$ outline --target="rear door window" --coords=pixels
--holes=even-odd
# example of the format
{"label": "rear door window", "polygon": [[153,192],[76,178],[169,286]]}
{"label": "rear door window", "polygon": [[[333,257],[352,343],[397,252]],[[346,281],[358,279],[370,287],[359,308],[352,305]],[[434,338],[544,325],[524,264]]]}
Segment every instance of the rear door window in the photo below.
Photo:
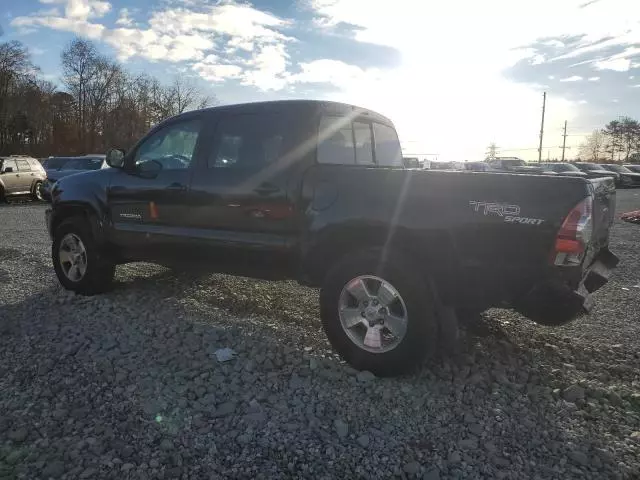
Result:
{"label": "rear door window", "polygon": [[395,129],[387,125],[377,123],[373,123],[373,129],[375,140],[375,157],[378,165],[383,166],[402,167],[402,154],[399,140]]}
{"label": "rear door window", "polygon": [[215,147],[208,161],[208,168],[240,169],[258,171],[278,162],[285,153],[285,134],[287,127],[285,119],[282,115],[276,113],[272,114],[246,114],[232,115],[222,120],[217,128]]}
{"label": "rear door window", "polygon": [[16,160],[16,161],[18,168],[19,171],[31,171],[31,167],[28,161],[27,160],[19,159],[21,160]]}
{"label": "rear door window", "polygon": [[323,116],[320,121],[317,154],[318,163],[328,164],[354,165],[356,161],[352,127],[350,119],[345,117],[329,116]]}

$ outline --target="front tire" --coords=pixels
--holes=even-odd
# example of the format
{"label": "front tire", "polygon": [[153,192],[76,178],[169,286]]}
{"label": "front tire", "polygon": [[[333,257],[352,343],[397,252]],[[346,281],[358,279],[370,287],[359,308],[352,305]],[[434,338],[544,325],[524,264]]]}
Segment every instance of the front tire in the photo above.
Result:
{"label": "front tire", "polygon": [[439,332],[437,316],[437,298],[429,282],[401,257],[393,255],[382,261],[382,250],[372,249],[347,256],[331,269],[322,286],[320,296],[321,320],[326,334],[333,347],[345,361],[357,369],[370,371],[379,376],[393,376],[409,372],[419,366],[426,356],[435,354]]}
{"label": "front tire", "polygon": [[52,248],[52,259],[57,277],[64,288],[85,295],[93,295],[110,290],[115,273],[115,264],[99,247],[92,235],[88,223],[81,217],[74,217],[62,222],[55,232]]}

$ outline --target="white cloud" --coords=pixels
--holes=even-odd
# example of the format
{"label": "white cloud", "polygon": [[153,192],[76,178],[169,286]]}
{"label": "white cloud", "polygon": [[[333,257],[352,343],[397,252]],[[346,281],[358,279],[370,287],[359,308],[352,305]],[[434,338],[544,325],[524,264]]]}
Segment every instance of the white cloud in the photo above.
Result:
{"label": "white cloud", "polygon": [[616,59],[611,59],[600,61],[594,62],[594,66],[599,70],[611,70],[621,72],[628,71],[631,66],[631,62],[629,59],[620,58]]}
{"label": "white cloud", "polygon": [[370,83],[383,80],[384,73],[376,69],[370,69],[364,70],[359,67],[335,60],[329,59],[322,59],[300,64],[300,73],[292,75],[289,80],[293,83],[329,83],[344,89],[355,87],[362,82]]}
{"label": "white cloud", "polygon": [[122,8],[119,12],[119,17],[116,22],[116,25],[124,27],[132,27],[134,26],[134,22],[130,15],[131,15],[131,11],[127,8]]}
{"label": "white cloud", "polygon": [[592,82],[596,82],[600,80],[600,77],[596,76],[592,77],[590,77],[589,76],[588,81]]}
{"label": "white cloud", "polygon": [[[72,20],[86,20],[90,18],[101,18],[111,10],[111,5],[109,2],[100,0],[40,0],[40,3],[45,4],[53,4],[64,5],[65,18]],[[46,15],[58,15],[58,9],[54,8],[50,10],[44,10],[37,13],[41,16]]]}
{"label": "white cloud", "polygon": [[583,77],[579,76],[573,76],[561,79],[560,78],[560,82],[573,82],[582,81],[583,79]]}
{"label": "white cloud", "polygon": [[218,83],[231,79],[235,79],[240,77],[243,69],[239,65],[226,64],[214,55],[209,55],[200,62],[194,64],[192,68],[203,78],[209,81]]}
{"label": "white cloud", "polygon": [[[231,78],[238,78],[246,85],[251,85],[264,90],[282,89],[287,83],[287,70],[289,59],[287,45],[295,40],[279,31],[290,25],[290,21],[259,10],[249,5],[228,1],[211,6],[191,1],[180,2],[177,6],[167,7],[151,12],[146,28],[136,26],[130,16],[132,12],[126,8],[120,9],[116,28],[110,29],[90,19],[103,17],[111,8],[110,3],[100,0],[39,0],[43,3],[64,5],[64,16],[54,12],[14,18],[12,25],[23,28],[43,26],[59,30],[70,31],[92,39],[105,41],[118,52],[118,58],[124,61],[136,55],[153,61],[192,62],[191,68],[207,79],[214,81]],[[223,52],[229,57],[224,61],[211,63],[211,54]]]}
{"label": "white cloud", "polygon": [[289,57],[285,50],[284,44],[279,44],[262,46],[251,60],[246,63],[249,69],[244,72],[242,76],[242,84],[254,86],[264,90],[278,90],[283,88],[288,82],[287,62]]}

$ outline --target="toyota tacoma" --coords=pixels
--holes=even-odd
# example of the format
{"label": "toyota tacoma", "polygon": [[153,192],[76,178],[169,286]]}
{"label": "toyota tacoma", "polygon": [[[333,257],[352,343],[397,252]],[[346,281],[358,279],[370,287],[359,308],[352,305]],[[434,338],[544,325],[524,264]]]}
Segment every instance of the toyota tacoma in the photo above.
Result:
{"label": "toyota tacoma", "polygon": [[52,187],[52,205],[45,216],[52,241],[52,260],[57,276],[63,287],[88,296],[108,290],[117,264],[144,260],[185,268],[195,262],[211,271],[258,277],[292,279],[320,289],[321,322],[333,347],[352,366],[386,376],[406,372],[456,338],[460,317],[477,315],[490,307],[512,308],[540,324],[562,325],[591,309],[593,292],[605,284],[618,259],[608,248],[609,231],[614,217],[615,191],[612,180],[520,174],[404,169],[398,136],[391,120],[370,110],[339,103],[312,101],[281,101],[216,107],[184,113],[158,124],[128,152],[116,148],[107,153],[109,168],[62,178]]}

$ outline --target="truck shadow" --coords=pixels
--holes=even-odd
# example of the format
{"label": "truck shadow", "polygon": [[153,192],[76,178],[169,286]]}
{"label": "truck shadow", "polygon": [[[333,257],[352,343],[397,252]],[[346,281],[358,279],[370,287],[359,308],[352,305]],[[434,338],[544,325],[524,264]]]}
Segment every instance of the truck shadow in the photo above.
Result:
{"label": "truck shadow", "polygon": [[[167,468],[184,474],[202,462],[218,474],[230,476],[241,455],[251,455],[257,467],[274,468],[276,476],[288,476],[291,458],[305,458],[295,445],[303,438],[308,448],[353,453],[343,461],[354,470],[370,451],[354,445],[356,436],[367,434],[370,448],[382,449],[390,459],[419,458],[422,464],[436,467],[444,477],[470,472],[476,477],[495,478],[516,468],[547,478],[583,478],[585,471],[605,479],[618,470],[611,440],[610,419],[585,404],[568,404],[553,390],[569,387],[576,379],[558,366],[564,358],[535,339],[526,344],[511,339],[508,328],[482,337],[468,337],[459,356],[428,363],[416,373],[401,378],[364,381],[331,354],[321,333],[308,334],[308,325],[295,326],[298,313],[317,324],[317,311],[311,307],[284,314],[277,310],[258,311],[255,305],[243,305],[241,295],[231,303],[211,295],[217,277],[201,273],[176,275],[165,269],[142,271],[140,275],[124,269],[111,293],[94,297],[81,297],[47,286],[40,294],[2,309],[0,376],[4,382],[0,402],[23,403],[22,411],[4,418],[3,432],[38,423],[38,429],[29,429],[28,441],[37,446],[47,437],[46,455],[70,442],[79,425],[90,421],[95,444],[90,447],[98,467],[101,456],[124,458],[136,464],[156,459]],[[37,478],[37,457],[14,467],[14,472]],[[353,437],[338,437],[333,430],[334,420],[348,418]],[[218,362],[213,352],[222,347],[231,347],[238,356],[225,364]],[[275,432],[287,432],[283,450],[264,440]],[[55,416],[39,405],[66,405]],[[612,406],[613,419],[622,414],[621,407]],[[168,439],[176,451],[165,449]]]}

